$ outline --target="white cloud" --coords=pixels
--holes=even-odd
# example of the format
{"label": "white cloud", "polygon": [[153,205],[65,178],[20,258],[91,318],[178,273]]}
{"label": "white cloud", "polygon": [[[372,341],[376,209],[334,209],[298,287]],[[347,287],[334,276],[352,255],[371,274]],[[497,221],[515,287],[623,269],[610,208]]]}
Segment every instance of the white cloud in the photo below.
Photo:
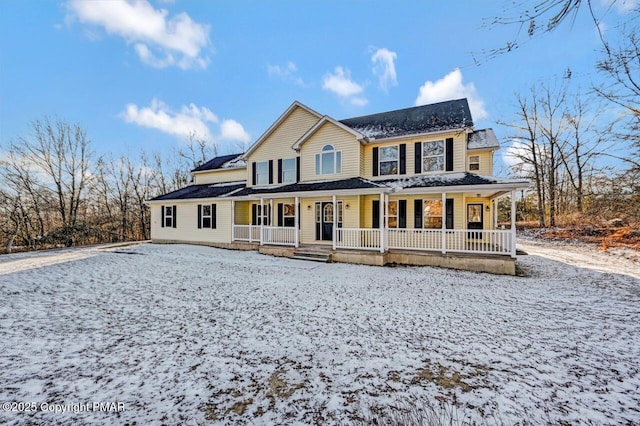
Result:
{"label": "white cloud", "polygon": [[397,86],[397,78],[395,66],[395,61],[397,57],[397,53],[384,48],[380,48],[375,51],[370,60],[375,64],[372,70],[374,74],[378,76],[380,86],[386,93],[389,85]]}
{"label": "white cloud", "polygon": [[216,123],[219,121],[217,116],[205,107],[198,107],[193,104],[187,106],[183,106],[180,111],[176,112],[167,107],[164,103],[154,98],[149,107],[139,107],[134,104],[128,104],[120,116],[127,122],[159,130],[166,133],[184,138],[188,138],[192,133],[198,137],[207,140],[213,139],[208,123]]}
{"label": "white cloud", "polygon": [[616,10],[620,14],[626,14],[634,11],[640,9],[640,0],[601,0],[601,4],[607,7],[611,7]]}
{"label": "white cloud", "polygon": [[368,103],[368,99],[367,99],[363,97],[354,97],[350,99],[350,103],[353,105],[358,106],[366,106]]}
{"label": "white cloud", "polygon": [[269,76],[276,77],[286,81],[286,80],[290,80],[303,87],[305,84],[301,77],[297,76],[298,67],[292,61],[288,61],[285,66],[273,65],[268,64],[267,69]]}
{"label": "white cloud", "polygon": [[221,127],[221,138],[227,140],[235,141],[243,143],[247,143],[251,141],[251,137],[245,130],[241,124],[236,121],[232,119],[227,119],[222,122]]}
{"label": "white cloud", "polygon": [[449,100],[464,98],[468,99],[469,105],[474,121],[482,120],[488,117],[488,112],[485,110],[484,103],[480,98],[473,83],[463,84],[463,77],[460,69],[456,69],[451,72],[441,79],[434,82],[427,80],[419,90],[419,94],[415,102],[416,105],[422,105]]}
{"label": "white cloud", "polygon": [[210,60],[201,51],[209,45],[209,26],[195,22],[185,13],[180,13],[172,17],[168,17],[168,11],[164,9],[156,9],[146,0],[95,0],[91,1],[71,0],[67,3],[69,9],[80,22],[101,27],[109,34],[119,36],[129,43],[133,43],[135,50],[142,62],[148,65],[160,68],[175,65],[183,69],[197,67],[206,68]]}
{"label": "white cloud", "polygon": [[352,104],[358,106],[363,106],[367,104],[368,100],[361,96],[355,96],[360,94],[364,91],[363,87],[357,83],[351,80],[350,71],[339,66],[334,68],[334,73],[328,73],[323,78],[323,89],[330,91],[336,94],[340,97],[347,100]]}

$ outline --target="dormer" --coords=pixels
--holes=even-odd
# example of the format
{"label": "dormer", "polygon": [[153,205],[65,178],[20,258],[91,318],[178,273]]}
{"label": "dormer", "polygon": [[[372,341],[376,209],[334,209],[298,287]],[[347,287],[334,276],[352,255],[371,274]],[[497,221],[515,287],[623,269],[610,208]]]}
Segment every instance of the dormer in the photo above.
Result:
{"label": "dormer", "polygon": [[218,156],[195,168],[191,172],[194,184],[205,184],[212,183],[233,182],[242,181],[246,179],[246,161],[242,158],[243,153]]}

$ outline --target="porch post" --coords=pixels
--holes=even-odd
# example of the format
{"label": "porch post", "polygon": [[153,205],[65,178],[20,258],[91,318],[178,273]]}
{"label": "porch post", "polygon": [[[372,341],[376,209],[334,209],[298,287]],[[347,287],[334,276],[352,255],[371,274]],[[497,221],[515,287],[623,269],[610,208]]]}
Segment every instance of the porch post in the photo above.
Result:
{"label": "porch post", "polygon": [[385,227],[384,229],[385,221],[385,196],[384,192],[380,193],[379,211],[379,215],[380,221],[379,219],[380,239],[379,237],[380,243],[380,253],[384,253],[385,249]]}
{"label": "porch post", "polygon": [[231,203],[231,211],[232,237],[232,241],[235,241],[235,200],[232,200]]}
{"label": "porch post", "polygon": [[297,195],[295,198],[295,207],[294,205],[295,211],[295,224],[294,222],[295,230],[294,229],[295,236],[294,245],[296,249],[297,248],[299,247],[299,225],[300,221],[299,216],[300,212],[298,207],[299,203],[299,198]]}
{"label": "porch post", "polygon": [[269,226],[273,226],[273,214],[274,216],[273,209],[273,198],[271,198],[269,202],[270,207],[269,210],[268,218],[269,222]]}
{"label": "porch post", "polygon": [[512,190],[511,193],[511,248],[510,246],[511,252],[511,257],[514,258],[516,257],[516,209],[515,190]]}
{"label": "porch post", "polygon": [[335,193],[332,197],[333,209],[333,219],[332,234],[332,238],[333,250],[336,250],[337,225],[337,201]]}
{"label": "porch post", "polygon": [[260,197],[260,209],[258,217],[258,219],[260,226],[260,245],[263,245],[263,233],[264,203],[264,198]]}
{"label": "porch post", "polygon": [[443,191],[441,199],[442,207],[442,214],[441,235],[441,250],[442,254],[446,254],[446,193],[444,192]]}

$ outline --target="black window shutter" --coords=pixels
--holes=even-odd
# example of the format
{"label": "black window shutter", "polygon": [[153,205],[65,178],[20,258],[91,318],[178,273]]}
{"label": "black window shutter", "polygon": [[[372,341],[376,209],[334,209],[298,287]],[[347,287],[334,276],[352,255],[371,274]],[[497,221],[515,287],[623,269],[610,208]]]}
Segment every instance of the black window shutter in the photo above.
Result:
{"label": "black window shutter", "polygon": [[399,149],[399,174],[406,174],[406,144],[400,144]]}
{"label": "black window shutter", "polygon": [[296,182],[299,182],[300,180],[300,156],[296,157]]}
{"label": "black window shutter", "polygon": [[252,225],[258,225],[257,216],[257,209],[258,205],[256,204],[252,204]]}
{"label": "black window shutter", "polygon": [[283,203],[278,203],[277,208],[277,226],[282,228],[284,220],[283,211]]}
{"label": "black window shutter", "polygon": [[173,215],[173,228],[176,228],[177,226],[177,207],[175,204],[173,207],[172,205]]}
{"label": "black window shutter", "polygon": [[445,150],[446,158],[446,171],[453,171],[453,138],[447,138],[446,141],[446,146]]}
{"label": "black window shutter", "polygon": [[216,227],[216,221],[217,217],[216,210],[216,204],[212,204],[211,207],[211,212],[212,216],[211,223],[211,228],[215,229]]}
{"label": "black window shutter", "polygon": [[407,222],[406,218],[407,214],[407,201],[405,200],[399,200],[398,203],[398,227],[401,228],[406,228],[407,226]]}
{"label": "black window shutter", "polygon": [[278,159],[277,161],[278,173],[278,183],[282,183],[283,181],[283,161],[282,159]]}
{"label": "black window shutter", "polygon": [[422,173],[421,167],[422,163],[421,150],[422,152],[422,143],[417,141],[414,145],[415,170],[415,173],[418,174]]}
{"label": "black window shutter", "polygon": [[372,228],[379,228],[380,226],[380,201],[378,200],[372,200]]}
{"label": "black window shutter", "polygon": [[[301,222],[300,218],[301,212],[301,205],[302,204],[298,203],[298,213],[297,211],[298,217],[298,229],[301,229]],[[299,160],[299,157],[298,158]]]}
{"label": "black window shutter", "polygon": [[257,172],[256,163],[254,162],[252,162],[252,185],[256,185],[257,177]]}
{"label": "black window shutter", "polygon": [[163,204],[161,207],[161,227],[165,227],[165,207]]}
{"label": "black window shutter", "polygon": [[269,160],[268,167],[269,165],[269,184],[273,184],[274,179],[273,176],[273,160]]}
{"label": "black window shutter", "polygon": [[379,148],[374,146],[373,151],[373,159],[372,164],[373,176],[378,176],[379,174]]}
{"label": "black window shutter", "polygon": [[446,199],[446,212],[445,216],[446,222],[446,229],[454,229],[454,199]]}
{"label": "black window shutter", "polygon": [[203,205],[199,204],[197,206],[197,228],[202,228],[202,206]]}
{"label": "black window shutter", "polygon": [[423,228],[423,201],[421,200],[414,200],[414,228],[417,229]]}

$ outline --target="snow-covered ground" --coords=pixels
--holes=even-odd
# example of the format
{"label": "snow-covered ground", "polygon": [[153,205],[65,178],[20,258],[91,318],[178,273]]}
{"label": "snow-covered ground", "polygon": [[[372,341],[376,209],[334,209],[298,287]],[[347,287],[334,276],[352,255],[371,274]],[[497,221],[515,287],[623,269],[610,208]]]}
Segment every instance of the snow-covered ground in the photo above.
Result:
{"label": "snow-covered ground", "polygon": [[[522,246],[532,254],[517,259],[525,277],[508,277],[423,267],[384,268],[341,264],[322,264],[198,246],[145,244],[104,250],[90,248],[0,256],[0,402],[34,403],[39,411],[0,412],[0,424],[126,424],[345,424],[387,416],[392,407],[418,406],[453,411],[458,421],[515,424],[640,424],[640,284],[638,263],[620,256],[598,257],[593,250],[527,241]],[[93,402],[124,404],[107,412],[93,411]],[[56,413],[54,404],[65,405],[74,412]]]}

